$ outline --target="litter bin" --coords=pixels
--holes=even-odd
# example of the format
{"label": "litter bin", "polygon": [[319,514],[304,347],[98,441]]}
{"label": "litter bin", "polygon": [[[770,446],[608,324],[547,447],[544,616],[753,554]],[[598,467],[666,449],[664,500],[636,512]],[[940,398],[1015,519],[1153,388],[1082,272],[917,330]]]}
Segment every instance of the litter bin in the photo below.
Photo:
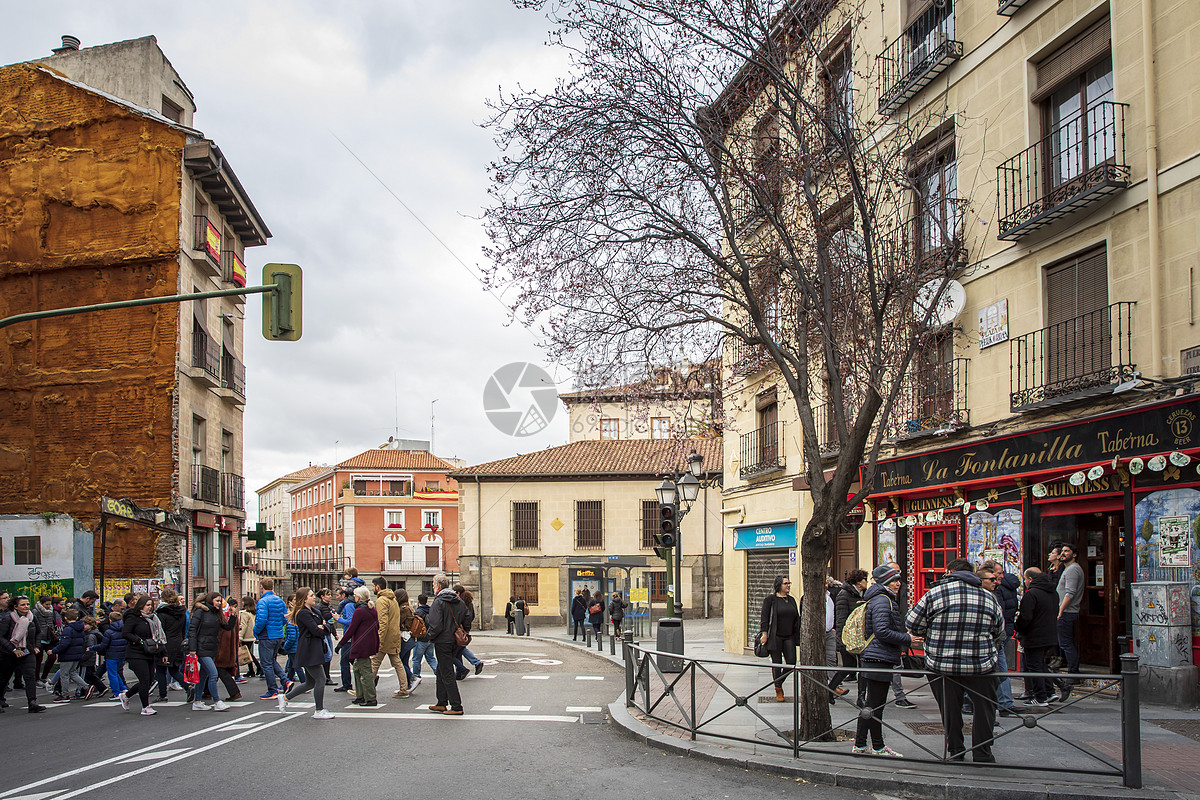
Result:
{"label": "litter bin", "polygon": [[526,635],[525,613],[523,609],[517,608],[513,610],[514,622],[514,628],[516,636],[522,636]]}
{"label": "litter bin", "polygon": [[[661,653],[672,653],[682,657],[684,651],[684,632],[682,626],[683,619],[676,617],[662,618],[658,619],[657,642],[656,649]],[[660,670],[665,673],[680,673],[683,669],[683,658],[659,655],[658,664]]]}

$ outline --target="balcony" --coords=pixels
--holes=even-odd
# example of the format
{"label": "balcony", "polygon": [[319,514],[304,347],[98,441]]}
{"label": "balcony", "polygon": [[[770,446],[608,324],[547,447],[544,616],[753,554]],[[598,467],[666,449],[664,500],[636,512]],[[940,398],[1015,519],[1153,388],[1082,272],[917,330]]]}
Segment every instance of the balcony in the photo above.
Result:
{"label": "balcony", "polygon": [[733,374],[739,376],[750,375],[768,368],[774,363],[764,346],[748,344],[737,339],[729,338],[729,347],[730,368]]}
{"label": "balcony", "polygon": [[998,206],[1001,214],[998,239],[1010,241],[1018,240],[1080,209],[1100,203],[1110,195],[1130,185],[1130,171],[1125,154],[1124,119],[1126,104],[1105,101],[1096,104],[1063,122],[1040,141],[998,167]]}
{"label": "balcony", "polygon": [[221,379],[221,345],[202,328],[198,324],[194,324],[192,336],[192,354],[190,375],[213,387],[219,386]]}
{"label": "balcony", "polygon": [[812,408],[817,435],[819,455],[823,458],[840,452],[840,438],[835,424],[830,412],[830,403],[825,403]]}
{"label": "balcony", "polygon": [[[245,287],[247,283],[247,274],[243,260],[232,249],[226,249],[221,251],[221,260],[222,278],[224,282],[233,284],[239,287]],[[244,301],[244,297],[234,296],[233,301]]]}
{"label": "balcony", "polygon": [[391,573],[424,574],[437,574],[441,569],[441,563],[430,566],[423,560],[403,560],[399,561],[391,560],[381,561],[380,571]]}
{"label": "balcony", "polygon": [[1133,302],[1121,302],[1025,335],[1010,342],[1010,407],[1013,412],[1056,405],[1091,396],[1111,393],[1112,386],[1119,381],[1123,371],[1136,369],[1131,352]]}
{"label": "balcony", "polygon": [[290,560],[286,562],[286,569],[291,572],[314,573],[341,573],[349,564],[349,559],[306,560]]}
{"label": "balcony", "polygon": [[963,54],[963,44],[954,39],[955,31],[953,3],[948,0],[941,8],[934,4],[880,55],[881,70],[879,112],[884,115],[891,115],[941,74]]}
{"label": "balcony", "polygon": [[1011,17],[1029,1],[1027,0],[998,0],[997,14],[1002,16]]}
{"label": "balcony", "polygon": [[784,421],[776,421],[741,436],[739,442],[740,463],[739,476],[742,480],[750,480],[784,469],[783,439]]}
{"label": "balcony", "polygon": [[221,388],[229,392],[228,396],[240,404],[244,404],[246,400],[246,374],[245,365],[228,351],[222,348],[221,365]]}
{"label": "balcony", "polygon": [[216,504],[220,501],[220,485],[219,472],[214,468],[197,464],[192,466],[192,498],[199,501]]}
{"label": "balcony", "polygon": [[912,376],[914,387],[912,409],[913,416],[907,418],[899,434],[903,438],[912,438],[928,432],[952,430],[969,425],[969,413],[966,394],[967,388],[969,359],[958,358],[951,360],[921,367],[919,373]]}
{"label": "balcony", "polygon": [[221,489],[221,505],[231,509],[244,510],[244,480],[243,476],[230,473],[220,473]]}
{"label": "balcony", "polygon": [[205,214],[198,214],[193,216],[193,234],[191,252],[191,257],[194,264],[205,269],[215,276],[220,274],[221,260],[221,237],[218,228],[211,222]]}

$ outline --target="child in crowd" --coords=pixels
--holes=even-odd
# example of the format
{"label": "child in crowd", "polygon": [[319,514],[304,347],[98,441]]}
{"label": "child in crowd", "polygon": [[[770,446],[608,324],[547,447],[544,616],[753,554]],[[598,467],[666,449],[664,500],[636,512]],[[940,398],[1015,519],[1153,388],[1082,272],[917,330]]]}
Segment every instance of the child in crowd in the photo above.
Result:
{"label": "child in crowd", "polygon": [[126,642],[122,634],[123,627],[122,616],[120,612],[111,612],[108,616],[109,626],[100,643],[91,649],[104,655],[109,687],[115,697],[126,691],[127,685],[123,676],[123,671],[125,660]]}

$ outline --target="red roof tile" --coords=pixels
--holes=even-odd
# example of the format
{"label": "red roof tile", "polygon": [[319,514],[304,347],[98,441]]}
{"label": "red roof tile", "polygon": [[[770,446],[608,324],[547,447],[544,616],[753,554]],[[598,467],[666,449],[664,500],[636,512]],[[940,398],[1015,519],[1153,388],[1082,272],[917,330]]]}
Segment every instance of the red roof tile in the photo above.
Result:
{"label": "red roof tile", "polygon": [[635,475],[651,477],[686,466],[687,455],[693,451],[702,454],[706,473],[719,473],[722,468],[722,438],[704,439],[660,440],[581,441],[496,461],[465,467],[450,474],[456,479],[478,476],[576,476]]}
{"label": "red roof tile", "polygon": [[375,448],[359,454],[338,464],[337,470],[360,469],[376,469],[417,470],[435,472],[449,472],[455,466],[425,450],[404,450]]}

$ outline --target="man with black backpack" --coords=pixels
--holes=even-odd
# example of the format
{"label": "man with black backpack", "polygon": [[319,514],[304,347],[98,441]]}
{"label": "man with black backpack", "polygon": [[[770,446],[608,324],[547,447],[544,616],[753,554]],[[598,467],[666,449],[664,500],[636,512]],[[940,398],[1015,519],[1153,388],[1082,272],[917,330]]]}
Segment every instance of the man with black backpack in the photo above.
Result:
{"label": "man with black backpack", "polygon": [[[435,656],[435,648],[428,635],[427,620],[431,609],[426,595],[422,594],[417,597],[418,605],[414,611],[413,634],[416,643],[411,654],[411,668],[413,675],[413,681],[410,692],[422,681],[421,669],[422,659],[426,660],[430,667],[436,674],[438,662]],[[418,620],[420,624],[418,629]]]}

